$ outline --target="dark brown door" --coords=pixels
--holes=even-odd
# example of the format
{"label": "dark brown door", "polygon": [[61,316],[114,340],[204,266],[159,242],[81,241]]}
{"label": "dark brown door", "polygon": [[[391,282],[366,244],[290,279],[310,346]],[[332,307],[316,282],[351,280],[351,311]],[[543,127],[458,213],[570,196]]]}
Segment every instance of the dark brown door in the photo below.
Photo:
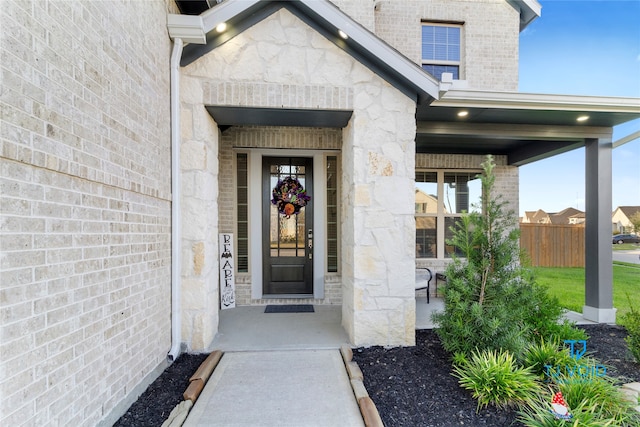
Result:
{"label": "dark brown door", "polygon": [[[272,295],[285,296],[308,296],[313,294],[313,191],[312,158],[280,157],[263,157],[262,186],[263,198],[262,203],[263,233],[263,295],[268,296]],[[282,181],[286,181],[289,176],[300,183],[310,198],[303,207],[299,207],[296,213],[289,214],[291,207],[287,209],[285,214],[279,212],[278,207],[272,203],[273,189]]]}

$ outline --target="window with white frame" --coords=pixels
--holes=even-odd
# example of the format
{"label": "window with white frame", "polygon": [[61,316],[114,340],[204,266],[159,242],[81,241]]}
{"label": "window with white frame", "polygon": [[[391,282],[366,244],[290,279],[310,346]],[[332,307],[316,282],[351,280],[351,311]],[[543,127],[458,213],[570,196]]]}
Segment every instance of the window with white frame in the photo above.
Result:
{"label": "window with white frame", "polygon": [[451,228],[458,222],[463,212],[470,212],[479,209],[481,189],[480,171],[472,171],[428,170],[426,171],[416,171],[415,194],[416,242],[416,258],[451,258],[455,252],[453,247],[447,245],[446,241],[452,238]]}
{"label": "window with white frame", "polygon": [[454,79],[460,79],[461,55],[461,36],[462,26],[456,24],[422,23],[422,68],[440,81],[443,72],[452,73]]}

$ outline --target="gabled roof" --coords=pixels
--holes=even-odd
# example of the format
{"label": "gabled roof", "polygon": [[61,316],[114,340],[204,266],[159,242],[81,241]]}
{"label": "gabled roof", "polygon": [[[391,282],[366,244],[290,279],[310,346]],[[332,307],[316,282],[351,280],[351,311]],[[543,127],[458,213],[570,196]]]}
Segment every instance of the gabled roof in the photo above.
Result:
{"label": "gabled roof", "polygon": [[[227,0],[214,6],[197,16],[168,14],[169,35],[173,38],[180,38],[189,43],[184,48],[181,65],[185,66],[280,9],[285,8],[339,47],[408,96],[420,103],[428,104],[440,95],[441,83],[413,62],[344,13],[332,3],[326,0],[271,1],[246,0]],[[222,34],[215,31],[216,26],[222,23],[227,23],[227,29]],[[339,30],[348,35],[346,39],[339,35]]]}
{"label": "gabled roof", "polygon": [[640,211],[640,206],[620,206],[615,210],[619,210],[628,218],[629,218]]}
{"label": "gabled roof", "polygon": [[557,213],[549,214],[549,217],[552,224],[569,224],[569,218],[576,215],[583,214],[583,212],[577,209],[569,207]]}

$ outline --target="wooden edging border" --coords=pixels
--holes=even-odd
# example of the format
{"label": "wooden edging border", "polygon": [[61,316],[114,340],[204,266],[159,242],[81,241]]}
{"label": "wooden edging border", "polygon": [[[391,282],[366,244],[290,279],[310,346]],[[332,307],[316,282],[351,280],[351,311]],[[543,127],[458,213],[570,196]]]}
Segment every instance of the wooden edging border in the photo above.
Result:
{"label": "wooden edging border", "polygon": [[195,403],[207,382],[223,355],[223,351],[217,350],[211,353],[201,364],[193,375],[189,378],[189,385],[183,394],[183,401],[174,408],[167,419],[162,425],[162,427],[180,427],[186,419],[189,412]]}
{"label": "wooden edging border", "polygon": [[356,361],[353,361],[353,352],[351,347],[346,344],[342,344],[340,350],[350,382],[366,427],[384,427],[383,423],[375,404],[368,394],[363,382],[363,374]]}

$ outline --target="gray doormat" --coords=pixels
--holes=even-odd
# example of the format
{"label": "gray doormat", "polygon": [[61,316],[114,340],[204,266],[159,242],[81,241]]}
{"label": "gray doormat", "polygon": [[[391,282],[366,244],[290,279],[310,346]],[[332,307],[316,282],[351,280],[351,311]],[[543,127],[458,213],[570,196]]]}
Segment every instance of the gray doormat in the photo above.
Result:
{"label": "gray doormat", "polygon": [[313,305],[298,304],[300,305],[267,305],[264,312],[267,313],[313,313],[314,309]]}

